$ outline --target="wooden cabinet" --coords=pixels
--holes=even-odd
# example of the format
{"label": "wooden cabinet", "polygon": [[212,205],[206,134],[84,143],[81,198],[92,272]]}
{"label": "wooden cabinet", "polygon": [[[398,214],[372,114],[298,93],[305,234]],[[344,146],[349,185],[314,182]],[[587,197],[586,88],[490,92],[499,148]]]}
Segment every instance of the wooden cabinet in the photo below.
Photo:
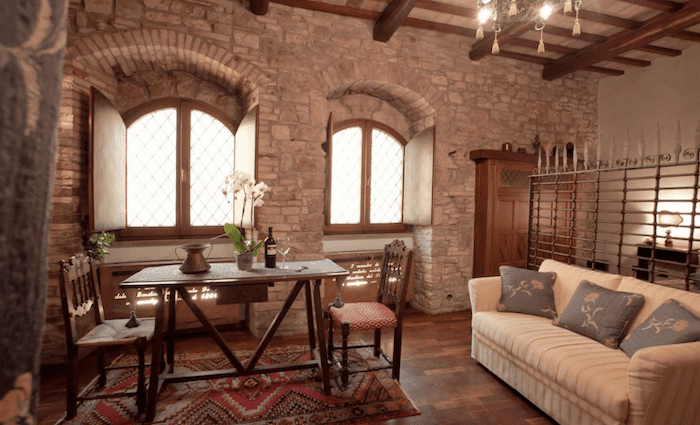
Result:
{"label": "wooden cabinet", "polygon": [[476,162],[473,273],[473,277],[494,276],[499,274],[498,268],[502,265],[510,265],[525,268],[527,260],[527,247],[529,204],[529,177],[536,165],[537,155],[489,150],[479,150],[470,152],[470,158]]}

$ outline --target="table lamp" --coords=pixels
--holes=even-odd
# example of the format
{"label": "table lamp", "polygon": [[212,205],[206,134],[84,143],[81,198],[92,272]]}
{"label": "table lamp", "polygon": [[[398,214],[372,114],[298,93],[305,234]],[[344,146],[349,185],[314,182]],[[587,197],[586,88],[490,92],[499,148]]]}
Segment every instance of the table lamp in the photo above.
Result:
{"label": "table lamp", "polygon": [[680,214],[667,211],[662,211],[658,213],[658,226],[667,228],[666,233],[665,246],[673,246],[673,240],[670,235],[671,231],[670,227],[677,227],[683,220]]}

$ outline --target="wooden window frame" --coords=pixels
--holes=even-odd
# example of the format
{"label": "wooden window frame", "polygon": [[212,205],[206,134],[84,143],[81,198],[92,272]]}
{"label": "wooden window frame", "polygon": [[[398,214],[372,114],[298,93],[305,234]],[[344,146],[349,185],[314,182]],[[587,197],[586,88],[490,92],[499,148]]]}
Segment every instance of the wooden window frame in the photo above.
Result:
{"label": "wooden window frame", "polygon": [[407,230],[407,225],[403,223],[403,210],[402,214],[401,223],[370,224],[371,169],[372,153],[371,155],[372,129],[376,128],[389,134],[402,144],[404,151],[404,171],[402,181],[402,206],[405,201],[405,161],[405,150],[407,142],[398,132],[386,125],[376,121],[364,119],[352,119],[333,125],[332,130],[333,134],[351,127],[360,127],[362,131],[362,154],[361,177],[364,184],[361,184],[360,219],[359,224],[330,224],[332,175],[332,153],[333,145],[331,136],[328,146],[327,163],[327,172],[324,234],[330,235],[335,234],[362,234],[404,232]]}
{"label": "wooden window frame", "polygon": [[[190,226],[190,211],[191,207],[190,196],[190,148],[191,110],[199,110],[212,116],[222,122],[235,136],[235,129],[228,118],[220,111],[212,106],[197,100],[177,98],[164,98],[147,102],[126,112],[123,117],[127,130],[131,124],[146,114],[165,108],[175,108],[177,112],[177,137],[176,168],[181,171],[176,172],[176,222],[174,227],[130,227],[117,231],[117,239],[122,240],[176,239],[185,238],[210,237],[223,233],[222,226]],[[129,208],[127,199],[126,211]]]}

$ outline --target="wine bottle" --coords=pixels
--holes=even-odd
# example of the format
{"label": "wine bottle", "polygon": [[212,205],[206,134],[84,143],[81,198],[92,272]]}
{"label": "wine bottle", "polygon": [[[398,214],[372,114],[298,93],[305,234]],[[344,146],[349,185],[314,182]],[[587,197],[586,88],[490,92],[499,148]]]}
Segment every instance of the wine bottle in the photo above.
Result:
{"label": "wine bottle", "polygon": [[264,240],[265,262],[265,268],[276,268],[276,242],[273,236],[272,231],[272,227],[268,227],[268,237]]}

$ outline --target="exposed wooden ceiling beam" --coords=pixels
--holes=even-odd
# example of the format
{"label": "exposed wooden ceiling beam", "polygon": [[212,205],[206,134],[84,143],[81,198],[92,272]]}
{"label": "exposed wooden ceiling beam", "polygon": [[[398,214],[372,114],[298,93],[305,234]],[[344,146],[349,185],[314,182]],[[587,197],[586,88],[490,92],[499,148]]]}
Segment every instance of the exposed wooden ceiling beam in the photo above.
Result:
{"label": "exposed wooden ceiling beam", "polygon": [[[298,8],[335,14],[345,16],[376,21],[381,16],[380,12],[373,11],[345,6],[325,3],[308,0],[271,0],[272,2]],[[459,35],[471,38],[475,37],[476,31],[472,29],[463,27],[412,18],[406,18],[403,25],[410,27],[425,29],[439,32]]]}
{"label": "exposed wooden ceiling beam", "polygon": [[[651,61],[630,58],[618,56],[609,60],[609,61],[637,67],[646,67],[651,65]],[[509,45],[515,45],[534,49],[538,49],[538,42],[530,39],[514,38],[509,41]],[[570,54],[576,52],[576,49],[555,44],[546,44],[546,50],[550,52],[565,54]]]}
{"label": "exposed wooden ceiling beam", "polygon": [[621,0],[628,3],[653,9],[663,11],[669,11],[673,12],[682,9],[683,3],[673,1],[669,0]]}
{"label": "exposed wooden ceiling beam", "polygon": [[[470,60],[477,61],[491,53],[494,38],[492,32],[482,39],[473,43],[469,54]],[[506,45],[512,38],[516,38],[523,33],[527,31],[531,28],[532,24],[531,22],[518,22],[520,23],[515,23],[503,29],[498,35],[499,45]]]}
{"label": "exposed wooden ceiling beam", "polygon": [[[498,56],[501,56],[522,61],[543,65],[547,66],[546,65],[552,62],[552,60],[545,58],[541,56],[536,56],[519,53],[506,50],[501,50]],[[624,75],[624,71],[620,70],[613,69],[600,67],[596,66],[590,66],[583,69],[587,71],[600,73],[617,76]]]}
{"label": "exposed wooden ceiling beam", "polygon": [[[572,35],[572,31],[569,29],[548,25],[545,28],[545,35],[548,33],[559,36],[573,39],[577,39],[595,44],[599,44],[604,42],[609,39],[603,36],[582,32],[581,35],[577,36]],[[661,55],[674,57],[682,54],[680,50],[650,45],[646,45],[635,48],[638,50]]]}
{"label": "exposed wooden ceiling beam", "polygon": [[[443,3],[430,0],[419,0],[415,7],[417,8],[459,16],[473,19],[477,18],[476,10],[452,4]],[[388,2],[392,0],[384,0]]]}
{"label": "exposed wooden ceiling beam", "polygon": [[373,33],[373,39],[376,41],[387,42],[391,37],[403,23],[417,2],[419,0],[394,0],[386,6],[380,17],[375,23]]}
{"label": "exposed wooden ceiling beam", "polygon": [[469,28],[430,21],[421,20],[413,18],[407,18],[404,22],[405,26],[430,30],[445,33],[465,36],[471,38],[475,38],[476,34],[476,30]]}
{"label": "exposed wooden ceiling beam", "polygon": [[643,51],[648,53],[652,53],[666,56],[675,57],[679,56],[683,53],[681,50],[668,48],[659,46],[648,45],[637,48],[637,50]]}
{"label": "exposed wooden ceiling beam", "polygon": [[[643,22],[614,16],[582,9],[579,12],[580,19],[609,25],[627,29],[636,29],[642,26]],[[685,31],[681,31],[674,33],[670,33],[666,36],[673,38],[696,42],[700,42],[700,33]],[[676,8],[676,2],[674,5],[665,11]],[[559,14],[564,14],[561,10]]]}
{"label": "exposed wooden ceiling beam", "polygon": [[551,64],[545,65],[542,76],[546,80],[552,80],[582,68],[614,57],[624,52],[640,47],[665,36],[665,32],[682,30],[700,23],[700,0],[690,0],[679,10],[672,14],[660,14],[644,22],[642,26],[634,30],[624,30],[617,34],[608,38],[605,42],[585,48],[576,53],[567,55]]}
{"label": "exposed wooden ceiling beam", "polygon": [[256,15],[266,15],[269,9],[269,0],[250,0],[250,11]]}
{"label": "exposed wooden ceiling beam", "polygon": [[324,12],[344,16],[353,17],[361,19],[376,20],[381,16],[380,12],[362,9],[354,8],[346,6],[332,4],[306,0],[272,0],[273,3],[276,3],[308,10]]}

